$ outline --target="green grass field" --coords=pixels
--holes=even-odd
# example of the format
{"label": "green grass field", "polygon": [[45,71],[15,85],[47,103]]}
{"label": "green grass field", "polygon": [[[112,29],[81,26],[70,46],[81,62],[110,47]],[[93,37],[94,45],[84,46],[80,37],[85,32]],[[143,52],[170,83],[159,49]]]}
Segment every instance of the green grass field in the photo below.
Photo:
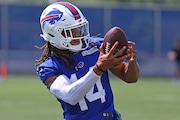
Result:
{"label": "green grass field", "polygon": [[[173,85],[170,78],[140,78],[138,82],[134,84],[127,84],[120,81],[115,78],[111,78],[111,85],[114,92],[115,100],[115,106],[118,111],[122,113],[123,120],[180,120],[180,85]],[[62,112],[61,108],[59,104],[56,100],[43,85],[37,76],[22,76],[9,76],[7,80],[0,82],[0,119],[3,120],[62,120]]]}

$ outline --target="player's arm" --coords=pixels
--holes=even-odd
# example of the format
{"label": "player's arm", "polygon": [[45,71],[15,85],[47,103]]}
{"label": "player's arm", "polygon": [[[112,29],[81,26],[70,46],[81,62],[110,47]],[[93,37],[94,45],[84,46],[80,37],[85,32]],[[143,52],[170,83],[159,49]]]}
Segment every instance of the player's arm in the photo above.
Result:
{"label": "player's arm", "polygon": [[119,78],[128,83],[132,83],[137,82],[137,81],[139,77],[139,67],[136,59],[137,51],[135,49],[135,43],[130,41],[128,41],[129,46],[127,54],[127,58],[125,58],[129,61],[127,62],[123,62],[118,65],[111,68],[110,71]]}
{"label": "player's arm", "polygon": [[128,63],[123,63],[110,69],[111,72],[116,76],[122,80],[128,83],[132,83],[137,82],[139,75],[139,68],[137,62],[135,60],[131,60],[133,61],[129,61]]}
{"label": "player's arm", "polygon": [[85,96],[87,93],[97,81],[98,79],[99,81],[101,74],[102,76],[102,71],[101,71],[96,67],[98,66],[94,66],[93,68],[88,71],[85,75],[76,81],[75,82],[71,82],[71,81],[68,77],[64,75],[54,76],[47,78],[44,82],[45,85],[49,88],[50,92],[56,96],[57,98],[62,100],[72,105],[74,105],[78,103],[81,98]]}

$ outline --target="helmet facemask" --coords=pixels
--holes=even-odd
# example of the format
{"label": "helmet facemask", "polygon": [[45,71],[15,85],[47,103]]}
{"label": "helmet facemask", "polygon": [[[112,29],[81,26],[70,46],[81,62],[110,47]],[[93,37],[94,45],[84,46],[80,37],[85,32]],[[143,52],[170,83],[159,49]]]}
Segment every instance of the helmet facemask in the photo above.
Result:
{"label": "helmet facemask", "polygon": [[75,25],[77,26],[63,28],[62,32],[61,33],[61,34],[63,37],[60,43],[62,47],[63,46],[65,49],[69,49],[69,50],[74,52],[86,49],[88,47],[89,43],[89,28],[87,20],[86,22],[85,22],[81,24]]}

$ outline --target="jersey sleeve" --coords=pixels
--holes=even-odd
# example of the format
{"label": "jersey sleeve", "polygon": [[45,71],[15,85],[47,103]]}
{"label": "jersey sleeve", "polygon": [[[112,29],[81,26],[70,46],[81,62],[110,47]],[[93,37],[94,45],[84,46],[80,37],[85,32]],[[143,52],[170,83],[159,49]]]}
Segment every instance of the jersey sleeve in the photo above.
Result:
{"label": "jersey sleeve", "polygon": [[53,62],[51,57],[48,58],[48,59],[37,67],[36,72],[39,76],[41,81],[43,82],[49,77],[60,74],[62,72],[59,71],[57,66],[55,62]]}

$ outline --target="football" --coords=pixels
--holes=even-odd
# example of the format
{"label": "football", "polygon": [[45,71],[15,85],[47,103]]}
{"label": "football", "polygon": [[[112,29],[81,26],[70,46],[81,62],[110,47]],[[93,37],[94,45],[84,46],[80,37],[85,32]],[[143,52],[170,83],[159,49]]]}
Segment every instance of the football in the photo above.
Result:
{"label": "football", "polygon": [[[127,37],[125,33],[122,29],[122,28],[116,26],[112,28],[105,34],[103,44],[104,52],[107,53],[109,52],[112,47],[115,43],[117,40],[119,43],[115,52],[116,52],[122,48],[123,46],[127,46],[128,49],[128,42]],[[125,55],[127,52],[127,48],[122,55],[121,56]]]}

